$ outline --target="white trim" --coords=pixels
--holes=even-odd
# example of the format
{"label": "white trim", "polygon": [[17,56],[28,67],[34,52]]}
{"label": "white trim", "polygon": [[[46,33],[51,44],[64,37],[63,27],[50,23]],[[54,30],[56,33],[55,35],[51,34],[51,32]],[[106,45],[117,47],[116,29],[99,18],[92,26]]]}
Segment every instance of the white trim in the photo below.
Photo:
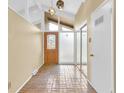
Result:
{"label": "white trim", "polygon": [[113,51],[112,49],[113,53],[113,56],[112,54],[113,59],[112,62],[113,60],[112,65],[112,93],[116,93],[116,0],[111,0],[112,2],[112,25],[113,37],[112,35],[113,39],[112,45],[113,43],[112,47],[113,45]]}
{"label": "white trim", "polygon": [[74,32],[74,64],[77,65],[77,33]]}
{"label": "white trim", "polygon": [[60,65],[75,65],[75,63],[64,62],[66,63],[62,62],[64,63],[57,63]]}
{"label": "white trim", "polygon": [[45,63],[42,63],[38,68],[33,71],[32,72],[32,76],[36,75],[39,70],[43,65]]}
{"label": "white trim", "polygon": [[[19,92],[25,85],[33,76],[33,74],[31,74],[27,80],[19,87],[15,93],[19,93]],[[42,63],[36,70],[36,73],[35,76],[39,70],[43,65]]]}
{"label": "white trim", "polygon": [[87,25],[87,20],[84,21],[80,23],[83,25],[80,26],[78,30],[80,30],[80,28],[82,28],[86,23]]}
{"label": "white trim", "polygon": [[[86,33],[87,37],[87,63],[86,61],[87,65],[87,70],[88,72],[88,29],[87,30],[87,31],[82,30],[83,28],[87,26],[88,27],[87,22],[87,21],[86,19],[83,23],[83,25],[81,25],[80,30],[81,34],[80,32],[80,63],[78,63],[76,64],[82,65],[82,54],[83,56],[82,51],[82,33]],[[89,73],[87,73],[87,74],[88,74]]]}
{"label": "white trim", "polygon": [[83,71],[82,71],[76,66],[78,69],[83,75],[87,80],[88,82],[92,87],[93,88],[94,88],[96,92],[97,92],[96,88],[95,88],[91,82],[90,82],[88,78],[84,73]]}
{"label": "white trim", "polygon": [[74,30],[70,31],[61,31],[63,30],[57,31],[59,30],[55,31],[51,31],[47,30],[43,32],[53,32],[64,33],[68,32],[67,33],[69,32],[72,33],[72,32],[74,33],[81,32],[79,30],[75,31],[77,30],[73,31]]}
{"label": "white trim", "polygon": [[32,75],[30,75],[28,79],[19,87],[15,93],[19,93],[19,92],[24,86],[32,77]]}
{"label": "white trim", "polygon": [[60,53],[60,33],[58,33],[58,64],[60,64],[60,57],[59,59]]}
{"label": "white trim", "polygon": [[42,51],[43,55],[42,53],[43,57],[42,56],[43,65],[45,63],[44,58],[44,48],[45,50],[44,45],[44,32],[42,32]]}
{"label": "white trim", "polygon": [[89,81],[89,78],[88,80],[86,76],[87,81],[89,82],[89,83],[95,90],[97,92],[96,88],[94,87],[91,81]]}
{"label": "white trim", "polygon": [[44,64],[45,63],[43,63],[38,67],[38,72],[39,70]]}

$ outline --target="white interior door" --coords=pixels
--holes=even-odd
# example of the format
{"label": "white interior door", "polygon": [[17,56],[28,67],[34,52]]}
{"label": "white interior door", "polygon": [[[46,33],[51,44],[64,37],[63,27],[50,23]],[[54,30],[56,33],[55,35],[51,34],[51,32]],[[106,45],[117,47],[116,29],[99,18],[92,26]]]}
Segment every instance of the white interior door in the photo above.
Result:
{"label": "white interior door", "polygon": [[112,66],[111,61],[111,9],[109,4],[107,4],[101,8],[93,13],[91,19],[92,19],[92,23],[93,39],[93,53],[94,55],[92,65],[92,77],[91,81],[93,85],[96,89],[97,92],[100,93],[111,93],[111,64]]}

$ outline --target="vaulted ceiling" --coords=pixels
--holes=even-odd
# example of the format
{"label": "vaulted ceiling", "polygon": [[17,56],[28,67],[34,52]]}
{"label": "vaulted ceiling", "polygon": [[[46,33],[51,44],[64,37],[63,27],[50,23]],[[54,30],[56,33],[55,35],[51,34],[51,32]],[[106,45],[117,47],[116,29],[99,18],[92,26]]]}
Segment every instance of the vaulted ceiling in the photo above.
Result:
{"label": "vaulted ceiling", "polygon": [[[32,23],[35,24],[39,24],[41,21],[41,11],[48,12],[49,7],[52,5],[52,6],[55,10],[56,12],[56,16],[58,16],[69,19],[69,20],[74,21],[75,16],[77,12],[80,7],[81,4],[84,3],[85,0],[63,0],[64,2],[64,7],[63,11],[59,11],[57,7],[56,8],[56,4],[57,0],[51,0],[53,1],[49,0],[9,0],[9,7],[14,10],[20,15],[24,17]],[[53,2],[52,4],[50,3]]]}

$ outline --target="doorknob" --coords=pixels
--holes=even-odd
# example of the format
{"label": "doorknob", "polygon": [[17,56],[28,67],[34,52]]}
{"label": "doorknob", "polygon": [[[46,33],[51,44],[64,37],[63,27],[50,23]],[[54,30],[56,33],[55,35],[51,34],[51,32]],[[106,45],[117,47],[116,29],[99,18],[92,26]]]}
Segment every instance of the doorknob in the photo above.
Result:
{"label": "doorknob", "polygon": [[90,54],[91,57],[94,57],[94,54]]}

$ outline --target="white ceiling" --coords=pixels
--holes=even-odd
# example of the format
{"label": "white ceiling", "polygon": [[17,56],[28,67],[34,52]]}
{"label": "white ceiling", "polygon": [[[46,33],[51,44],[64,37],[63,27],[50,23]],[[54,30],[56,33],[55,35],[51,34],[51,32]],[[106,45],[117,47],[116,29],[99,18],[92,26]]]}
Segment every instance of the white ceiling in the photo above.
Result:
{"label": "white ceiling", "polygon": [[[63,0],[64,2],[64,11],[70,13],[74,15],[76,14],[81,4],[84,0]],[[51,0],[38,0],[39,3],[46,6],[51,6]],[[52,0],[54,8],[57,10],[56,3],[58,0]]]}
{"label": "white ceiling", "polygon": [[[30,21],[30,22],[35,23],[35,24],[41,22],[39,21],[41,18],[41,11],[48,11],[48,10],[51,5],[51,0],[9,0],[9,7],[17,12],[19,12],[17,13],[23,16]],[[72,20],[74,20],[76,14],[81,4],[84,3],[85,0],[63,0],[64,2],[64,8],[62,12],[57,9],[56,4],[57,0],[53,0],[52,3],[53,1],[52,8],[53,6],[56,11],[56,15],[61,16],[68,18]]]}

